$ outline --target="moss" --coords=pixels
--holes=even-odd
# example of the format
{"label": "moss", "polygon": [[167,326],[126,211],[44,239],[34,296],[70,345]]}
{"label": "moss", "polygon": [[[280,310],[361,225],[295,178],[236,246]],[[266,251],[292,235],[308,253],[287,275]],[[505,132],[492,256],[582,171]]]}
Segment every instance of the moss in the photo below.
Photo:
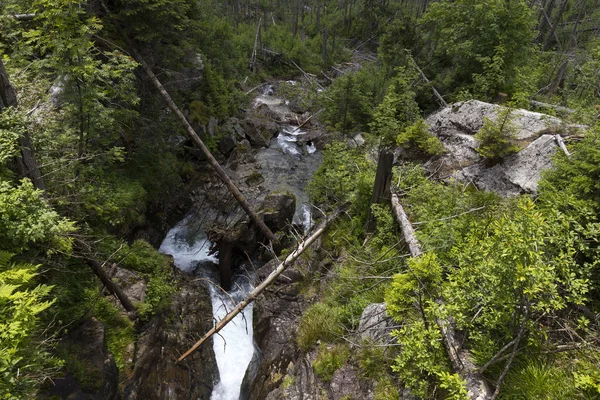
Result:
{"label": "moss", "polygon": [[81,354],[85,354],[85,349],[83,349],[81,345],[73,343],[62,343],[57,349],[57,353],[58,357],[64,360],[66,371],[75,377],[81,386],[86,391],[94,391],[99,389],[102,385],[104,378],[104,373],[102,369],[94,365]]}
{"label": "moss", "polygon": [[341,368],[348,358],[350,353],[347,347],[343,345],[332,345],[320,344],[316,359],[313,363],[313,367],[317,376],[326,382],[330,381],[337,370]]}
{"label": "moss", "polygon": [[135,342],[136,337],[133,322],[121,313],[117,307],[111,303],[105,298],[101,298],[96,304],[94,313],[100,321],[105,325],[106,339],[108,349],[114,357],[118,369],[122,372],[127,370],[131,366],[127,357],[127,349],[129,345]]}
{"label": "moss", "polygon": [[302,350],[307,351],[315,345],[318,340],[332,341],[343,334],[343,327],[341,323],[341,310],[339,307],[331,306],[321,303],[316,303],[309,307],[301,318],[297,340],[299,346]]}

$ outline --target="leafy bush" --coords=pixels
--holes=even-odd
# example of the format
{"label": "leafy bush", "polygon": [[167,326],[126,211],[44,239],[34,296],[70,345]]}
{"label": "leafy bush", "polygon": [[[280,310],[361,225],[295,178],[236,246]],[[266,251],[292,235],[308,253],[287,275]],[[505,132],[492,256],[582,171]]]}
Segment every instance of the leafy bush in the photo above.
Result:
{"label": "leafy bush", "polygon": [[323,154],[323,161],[309,183],[307,190],[313,202],[331,207],[338,202],[351,201],[353,214],[364,221],[368,210],[375,174],[375,168],[367,159],[365,155],[360,149],[350,148],[345,143],[335,142],[327,146]]}
{"label": "leafy bush", "polygon": [[433,156],[443,154],[445,151],[444,147],[438,138],[429,132],[427,123],[422,118],[413,124],[406,128],[403,132],[399,134],[396,140],[396,144],[406,149],[408,154],[412,154],[428,156]]}
{"label": "leafy bush", "polygon": [[11,399],[33,398],[38,386],[52,375],[61,363],[49,353],[48,341],[38,340],[38,336],[43,329],[40,323],[40,313],[48,309],[54,302],[48,299],[52,287],[47,285],[34,285],[35,278],[39,267],[29,264],[11,262],[12,254],[0,251],[0,396],[4,399]]}
{"label": "leafy bush", "polygon": [[101,297],[95,304],[94,309],[94,314],[104,325],[107,345],[108,349],[113,355],[116,364],[120,371],[125,371],[130,365],[127,356],[127,349],[129,345],[135,342],[135,331],[133,322],[121,313],[118,308],[105,297]]}
{"label": "leafy bush", "polygon": [[73,230],[73,223],[59,216],[47,203],[43,197],[42,191],[35,189],[33,185],[29,179],[23,179],[20,185],[15,186],[5,181],[0,181],[0,250],[21,251],[27,248],[31,243],[49,242],[56,250],[70,251],[70,241],[63,235]]}
{"label": "leafy bush", "polygon": [[321,344],[318,349],[317,356],[313,364],[316,373],[323,381],[328,382],[331,380],[335,372],[345,363],[349,356],[349,351],[347,347],[343,345],[333,345]]}
{"label": "leafy bush", "polygon": [[519,147],[512,142],[516,137],[518,127],[511,119],[511,109],[506,108],[499,112],[495,121],[485,117],[483,126],[474,137],[479,143],[479,147],[475,150],[484,158],[488,160],[492,163],[496,163],[508,155],[515,153],[519,151]]}
{"label": "leafy bush", "polygon": [[318,340],[333,341],[343,334],[343,327],[341,323],[341,311],[338,307],[334,307],[321,303],[317,303],[310,306],[303,315],[300,321],[297,340],[299,346],[303,351],[307,351],[316,344]]}
{"label": "leafy bush", "polygon": [[577,143],[572,150],[572,154],[569,158],[562,152],[557,152],[554,158],[554,168],[543,173],[544,178],[540,183],[540,195],[544,198],[552,198],[559,194],[568,194],[592,206],[596,212],[600,211],[600,125],[588,131],[581,142]]}

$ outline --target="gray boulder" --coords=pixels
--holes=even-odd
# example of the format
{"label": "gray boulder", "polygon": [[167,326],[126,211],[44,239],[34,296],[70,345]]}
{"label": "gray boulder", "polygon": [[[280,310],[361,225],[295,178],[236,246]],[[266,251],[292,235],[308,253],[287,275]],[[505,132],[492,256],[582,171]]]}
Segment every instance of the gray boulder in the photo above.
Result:
{"label": "gray boulder", "polygon": [[61,398],[89,400],[117,400],[119,396],[119,372],[112,356],[106,347],[104,325],[94,317],[84,321],[80,326],[73,330],[61,341],[60,348],[70,354],[69,359],[75,358],[76,368],[81,375],[75,376],[68,373],[62,378],[52,379],[53,386],[42,396],[49,398]]}
{"label": "gray boulder", "polygon": [[286,192],[279,193],[272,193],[266,196],[261,208],[265,224],[273,231],[281,231],[290,226],[296,209],[296,199],[293,194]]}
{"label": "gray boulder", "polygon": [[360,318],[357,334],[361,340],[367,341],[378,342],[383,344],[390,343],[392,340],[390,334],[395,325],[391,317],[387,315],[385,303],[374,303],[367,306],[363,311]]}
{"label": "gray boulder", "polygon": [[486,117],[495,120],[503,107],[475,100],[457,103],[440,110],[427,118],[431,133],[438,137],[447,151],[444,155],[424,165],[427,169],[441,178],[455,178],[462,182],[474,184],[479,189],[495,192],[503,196],[512,196],[524,193],[535,193],[542,171],[551,167],[551,158],[557,148],[553,134],[561,132],[564,136],[582,127],[564,124],[559,118],[525,110],[515,110],[512,114],[512,121],[517,127],[516,136],[523,148],[520,152],[506,157],[502,162],[491,167],[485,164],[483,159],[476,151],[478,144],[474,136],[482,127]]}

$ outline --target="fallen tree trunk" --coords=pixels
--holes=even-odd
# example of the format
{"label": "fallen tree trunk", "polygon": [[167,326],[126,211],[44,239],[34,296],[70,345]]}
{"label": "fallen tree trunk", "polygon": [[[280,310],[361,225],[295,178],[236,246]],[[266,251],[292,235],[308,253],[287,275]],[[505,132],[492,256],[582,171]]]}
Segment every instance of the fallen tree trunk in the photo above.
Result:
{"label": "fallen tree trunk", "polygon": [[[256,213],[236,186],[197,134],[179,108],[138,51],[131,41],[119,27],[115,21],[115,26],[120,32],[130,49],[135,59],[139,62],[153,86],[157,89],[167,105],[176,116],[183,127],[186,135],[202,152],[206,157],[209,163],[219,177],[224,183],[254,224],[269,241],[277,242],[277,238]],[[106,13],[110,15],[109,9],[102,0],[102,5]]]}
{"label": "fallen tree trunk", "polygon": [[[436,319],[436,323],[441,333],[445,348],[454,370],[465,380],[469,398],[473,400],[487,400],[492,398],[492,393],[490,388],[480,375],[476,366],[468,350],[462,349],[459,341],[452,325],[451,321],[443,319]],[[419,257],[422,253],[422,249],[415,235],[415,232],[396,194],[392,194],[392,208],[403,234],[404,239],[408,246],[412,257]]]}
{"label": "fallen tree trunk", "polygon": [[194,352],[208,339],[213,335],[219,332],[226,325],[230,322],[251,303],[255,300],[257,296],[261,293],[273,282],[312,244],[323,234],[332,221],[339,217],[345,209],[345,204],[330,214],[315,230],[306,240],[299,242],[295,250],[282,262],[276,268],[262,283],[255,288],[222,319],[176,361],[179,362],[183,360]]}
{"label": "fallen tree trunk", "polygon": [[563,139],[560,134],[556,134],[555,136],[554,134],[554,138],[560,148],[564,153],[567,157],[571,157],[569,156],[571,155],[567,148]]}
{"label": "fallen tree trunk", "polygon": [[[89,245],[81,239],[75,239],[74,242],[75,249],[77,250],[94,273],[100,280],[106,289],[117,298],[127,312],[131,313],[135,313],[136,309],[129,298],[117,284],[111,279],[109,275],[104,269],[101,263],[91,256],[91,250]],[[130,318],[134,319],[136,315],[130,315]]]}
{"label": "fallen tree trunk", "polygon": [[533,106],[541,108],[551,109],[566,114],[571,114],[575,112],[575,110],[573,109],[562,106],[555,105],[547,103],[545,103],[533,100],[530,100],[530,104]]}

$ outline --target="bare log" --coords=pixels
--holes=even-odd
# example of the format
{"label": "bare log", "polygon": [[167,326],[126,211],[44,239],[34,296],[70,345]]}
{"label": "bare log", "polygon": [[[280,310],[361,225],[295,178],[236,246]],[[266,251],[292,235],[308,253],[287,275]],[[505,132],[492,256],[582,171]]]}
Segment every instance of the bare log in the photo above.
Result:
{"label": "bare log", "polygon": [[[91,254],[91,248],[87,243],[80,239],[75,239],[74,242],[75,248],[81,255],[85,261],[102,283],[107,290],[117,298],[127,312],[134,313],[135,309],[131,301],[123,291],[110,277],[103,267],[101,263],[94,258]],[[129,317],[134,317],[134,315]]]}
{"label": "bare log", "polygon": [[[133,43],[119,27],[115,25],[127,43],[131,51],[135,58],[140,64],[151,82],[161,95],[168,106],[175,115],[183,127],[186,135],[203,153],[211,166],[224,183],[245,212],[250,218],[254,224],[269,241],[277,242],[277,238],[253,209],[234,183],[229,177],[200,138],[159,80],[145,60],[137,50]],[[102,5],[106,13],[110,15],[109,9],[102,0]]]}
{"label": "bare log", "polygon": [[219,332],[226,325],[230,322],[251,303],[255,300],[257,296],[261,293],[303,253],[308,248],[324,233],[326,229],[334,220],[340,216],[345,208],[345,204],[333,212],[325,219],[305,241],[298,242],[296,249],[282,262],[276,268],[262,283],[255,288],[222,319],[176,361],[180,362],[197,350],[203,343],[213,335]]}
{"label": "bare log", "polygon": [[569,152],[561,135],[557,134],[553,136],[555,137],[554,138],[560,148],[568,158],[572,154]]}
{"label": "bare log", "polygon": [[9,18],[14,19],[18,21],[30,21],[34,19],[36,15],[37,14],[31,13],[27,14],[14,14],[4,15],[0,16],[0,18]]}
{"label": "bare log", "polygon": [[[475,364],[468,350],[462,349],[450,320],[436,319],[436,323],[441,333],[445,348],[454,370],[465,380],[469,398],[473,400],[487,400],[492,398],[492,393],[489,387],[479,373]],[[399,200],[398,196],[394,193],[391,198],[393,211],[400,226],[403,234],[404,239],[408,246],[411,256],[416,257],[422,255],[422,249],[415,235],[415,232]]]}
{"label": "bare log", "polygon": [[409,251],[412,257],[417,257],[422,254],[422,250],[420,245],[417,239],[416,240],[415,232],[401,204],[397,195],[394,192],[391,197],[392,208],[397,220],[400,225],[403,235],[405,241],[409,247]]}
{"label": "bare log", "polygon": [[572,114],[576,110],[562,106],[546,103],[533,100],[530,100],[530,104],[533,106],[541,108],[550,109],[566,114]]}

